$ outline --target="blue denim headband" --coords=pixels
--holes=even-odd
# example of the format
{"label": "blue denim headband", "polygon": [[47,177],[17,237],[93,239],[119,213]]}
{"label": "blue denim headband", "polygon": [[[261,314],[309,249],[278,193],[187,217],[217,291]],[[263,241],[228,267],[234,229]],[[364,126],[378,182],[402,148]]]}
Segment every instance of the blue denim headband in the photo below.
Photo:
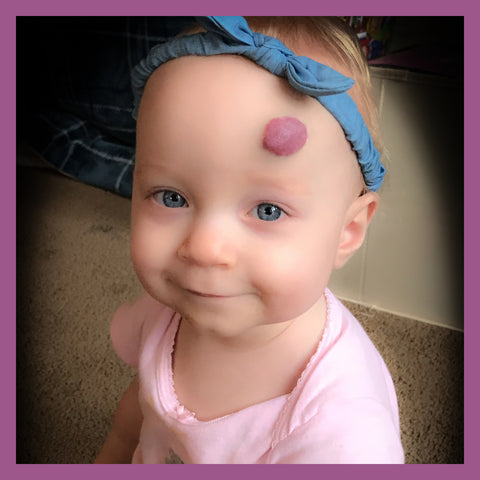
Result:
{"label": "blue denim headband", "polygon": [[199,17],[198,21],[205,28],[206,32],[176,37],[151,49],[148,56],[139,63],[132,72],[132,85],[135,102],[134,118],[137,115],[141,97],[146,83],[151,74],[162,64],[172,59],[190,55],[207,56],[222,54],[233,54],[245,56],[272,73],[287,80],[294,89],[315,98],[335,117],[342,127],[347,138],[356,152],[366,186],[373,191],[377,191],[382,184],[385,170],[380,161],[380,156],[373,143],[371,136],[355,103],[346,91],[353,86],[354,81],[331,68],[304,56],[297,56],[277,39],[258,33],[252,33],[244,17]]}

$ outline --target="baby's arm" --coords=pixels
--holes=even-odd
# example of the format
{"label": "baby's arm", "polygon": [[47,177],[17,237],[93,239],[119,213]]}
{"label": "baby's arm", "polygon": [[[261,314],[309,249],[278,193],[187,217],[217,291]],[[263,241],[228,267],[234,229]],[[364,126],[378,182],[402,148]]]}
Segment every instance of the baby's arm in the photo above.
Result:
{"label": "baby's arm", "polygon": [[106,463],[110,464],[131,463],[133,454],[137,446],[143,417],[140,409],[138,397],[139,390],[138,377],[136,377],[122,396],[115,414],[113,426],[102,448],[94,463]]}

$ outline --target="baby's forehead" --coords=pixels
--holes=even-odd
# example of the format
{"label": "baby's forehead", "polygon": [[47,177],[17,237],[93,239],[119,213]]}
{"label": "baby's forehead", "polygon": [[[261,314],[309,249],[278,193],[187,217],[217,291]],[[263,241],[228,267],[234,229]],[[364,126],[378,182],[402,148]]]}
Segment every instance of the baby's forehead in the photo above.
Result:
{"label": "baby's forehead", "polygon": [[274,75],[245,57],[227,54],[207,57],[195,56],[186,56],[169,61],[156,69],[148,80],[146,91],[152,83],[156,85],[158,95],[164,94],[169,95],[175,91],[184,95],[186,94],[198,102],[205,100],[217,103],[223,100],[230,101],[237,97],[248,103],[250,98],[256,98],[261,95],[263,96],[263,104],[267,105],[273,102],[290,103],[299,105],[311,103],[318,104],[316,100],[295,90],[282,78]]}
{"label": "baby's forehead", "polygon": [[[198,175],[203,174],[203,169],[224,169],[226,165],[232,172],[246,163],[259,170],[279,174],[293,172],[302,165],[312,161],[310,172],[301,178],[308,181],[339,172],[346,177],[358,174],[359,169],[356,157],[339,123],[316,99],[292,93],[285,81],[244,58],[227,55],[212,57],[184,57],[164,64],[150,77],[143,96],[137,123],[137,162],[147,156],[165,164],[176,163],[177,159],[198,158],[193,167]],[[239,176],[246,171],[238,169]]]}
{"label": "baby's forehead", "polygon": [[[206,33],[177,36],[170,41],[154,46],[147,56],[132,70],[132,86],[135,100],[134,117],[139,113],[139,106],[152,75],[164,79],[172,64],[179,66],[183,60],[191,68],[194,62],[243,62],[244,71],[240,74],[236,70],[232,79],[232,71],[220,68],[220,64],[210,69],[203,67],[206,63],[195,63],[202,68],[196,72],[183,70],[169,86],[181,84],[187,89],[179,88],[185,98],[178,112],[186,112],[189,103],[192,111],[208,111],[210,115],[225,114],[232,106],[225,107],[224,101],[239,98],[246,98],[244,108],[255,110],[274,104],[279,107],[278,95],[272,100],[273,89],[261,87],[267,77],[271,83],[274,77],[281,79],[276,85],[283,85],[287,82],[294,89],[303,94],[302,101],[319,104],[327,110],[344,132],[344,140],[348,139],[355,153],[367,187],[375,191],[380,188],[385,172],[372,138],[357,106],[347,91],[354,85],[355,81],[318,60],[313,60],[308,53],[290,50],[278,39],[253,32],[243,17],[200,17],[199,22],[205,27]],[[240,115],[242,105],[233,105],[236,116],[235,125],[248,122],[246,115]],[[242,128],[236,128],[238,141],[243,135]],[[173,125],[178,117],[171,116]],[[287,111],[283,113],[289,116],[296,116]],[[179,98],[172,95],[173,101],[177,102]],[[329,123],[325,114],[322,121]],[[248,81],[255,76],[254,84]],[[196,81],[188,85],[184,81]],[[185,94],[191,90],[194,96]],[[214,90],[213,97],[207,94]],[[260,71],[263,76],[260,82]]]}
{"label": "baby's forehead", "polygon": [[231,55],[210,57],[184,57],[168,62],[156,70],[147,83],[140,110],[140,121],[143,109],[150,109],[154,104],[156,113],[164,128],[158,134],[167,133],[176,128],[182,128],[185,135],[199,132],[215,142],[222,134],[236,142],[254,140],[262,147],[277,155],[297,150],[306,142],[330,141],[332,135],[340,136],[345,142],[343,130],[334,117],[314,98],[296,93],[285,81],[245,58]]}
{"label": "baby's forehead", "polygon": [[[245,58],[231,55],[209,57],[184,57],[168,62],[157,69],[148,80],[142,99],[137,122],[137,156],[140,161],[146,156],[157,159],[162,163],[180,169],[183,159],[197,159],[187,167],[199,176],[204,175],[204,169],[235,172],[239,175],[252,174],[252,178],[296,176],[298,181],[317,182],[322,176],[343,174],[347,177],[352,169],[359,170],[356,157],[338,121],[315,98],[294,93],[285,81]],[[232,178],[226,173],[225,178]],[[310,165],[308,169],[301,166]]]}

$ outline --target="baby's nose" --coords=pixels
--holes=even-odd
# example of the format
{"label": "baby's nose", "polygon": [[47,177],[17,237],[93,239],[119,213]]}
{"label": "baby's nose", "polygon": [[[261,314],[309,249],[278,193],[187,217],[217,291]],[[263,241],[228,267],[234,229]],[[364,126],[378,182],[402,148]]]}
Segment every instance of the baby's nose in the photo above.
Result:
{"label": "baby's nose", "polygon": [[232,236],[232,233],[224,222],[212,219],[197,219],[190,228],[184,240],[181,244],[177,252],[180,258],[190,263],[206,267],[216,266],[231,267],[235,265],[236,261],[236,250]]}

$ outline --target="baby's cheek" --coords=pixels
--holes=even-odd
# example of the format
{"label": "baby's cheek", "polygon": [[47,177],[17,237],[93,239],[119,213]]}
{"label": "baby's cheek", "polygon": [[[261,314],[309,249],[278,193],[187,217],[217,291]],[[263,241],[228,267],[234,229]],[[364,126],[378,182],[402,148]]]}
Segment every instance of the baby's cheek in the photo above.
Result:
{"label": "baby's cheek", "polygon": [[159,235],[154,225],[150,225],[146,222],[140,221],[135,223],[132,227],[130,246],[132,260],[136,269],[150,270],[158,266],[158,261],[165,247],[165,243],[158,241]]}
{"label": "baby's cheek", "polygon": [[152,255],[149,248],[148,241],[147,244],[141,236],[132,234],[131,239],[130,246],[130,250],[132,262],[136,272],[140,276],[148,274],[149,267],[152,268]]}
{"label": "baby's cheek", "polygon": [[305,257],[299,250],[295,249],[289,254],[285,253],[275,258],[270,258],[270,262],[261,262],[258,266],[257,287],[260,292],[269,321],[274,322],[287,321],[305,312],[320,298],[324,291],[327,279],[325,275],[310,262]]}

